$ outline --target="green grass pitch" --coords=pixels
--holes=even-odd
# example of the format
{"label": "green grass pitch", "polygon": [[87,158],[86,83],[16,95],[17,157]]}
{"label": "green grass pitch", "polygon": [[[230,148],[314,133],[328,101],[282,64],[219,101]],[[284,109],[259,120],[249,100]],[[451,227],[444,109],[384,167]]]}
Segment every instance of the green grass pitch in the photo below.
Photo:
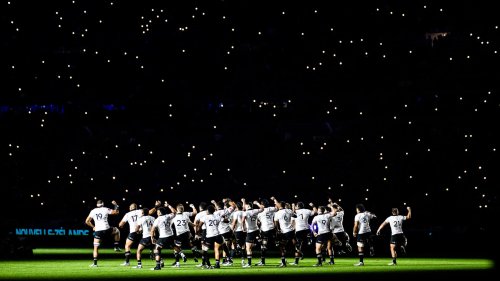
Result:
{"label": "green grass pitch", "polygon": [[[149,270],[154,266],[154,261],[150,260],[148,250],[143,257],[143,269],[133,269],[132,266],[137,264],[135,258],[131,258],[131,266],[121,266],[124,260],[123,253],[116,253],[111,250],[102,249],[98,268],[90,268],[92,253],[91,249],[34,249],[34,259],[20,260],[0,260],[0,279],[16,280],[25,279],[45,279],[49,280],[60,279],[128,279],[171,278],[182,279],[186,278],[205,279],[238,279],[247,278],[255,280],[260,276],[263,281],[276,278],[295,279],[300,277],[304,280],[311,280],[310,277],[315,277],[331,279],[336,276],[350,277],[379,276],[384,278],[388,277],[405,275],[409,277],[415,274],[436,274],[445,277],[452,273],[459,277],[462,272],[480,274],[494,269],[494,262],[488,259],[430,258],[419,258],[403,257],[398,259],[398,265],[394,267],[386,265],[392,260],[388,257],[369,257],[365,259],[365,266],[361,267],[352,266],[359,260],[354,257],[337,257],[334,265],[325,265],[321,267],[313,267],[317,260],[311,257],[300,261],[300,266],[289,265],[285,268],[278,268],[281,259],[275,257],[266,259],[266,266],[260,267],[242,268],[239,257],[233,266],[210,270],[198,268],[193,260],[189,259],[186,263],[181,263],[181,268],[174,268],[170,266],[173,261],[171,250],[161,254],[165,259],[165,267],[160,271]],[[258,252],[253,260],[255,264],[260,261]],[[287,258],[288,263],[294,262],[292,258]],[[211,262],[216,263],[212,255]]]}

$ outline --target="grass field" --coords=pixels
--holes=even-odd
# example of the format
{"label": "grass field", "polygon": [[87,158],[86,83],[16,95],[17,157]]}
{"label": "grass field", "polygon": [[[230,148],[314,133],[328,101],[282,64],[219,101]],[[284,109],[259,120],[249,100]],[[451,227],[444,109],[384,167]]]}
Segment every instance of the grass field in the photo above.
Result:
{"label": "grass field", "polygon": [[[300,262],[299,266],[290,265],[285,268],[278,268],[279,258],[268,258],[264,267],[241,268],[240,259],[236,259],[234,266],[211,270],[197,268],[192,260],[182,263],[180,268],[170,268],[173,261],[171,252],[164,253],[165,267],[160,271],[153,271],[149,269],[154,267],[154,261],[149,259],[149,253],[143,257],[143,269],[135,269],[119,265],[123,262],[123,253],[116,253],[111,250],[101,250],[102,254],[97,268],[90,268],[92,252],[88,249],[34,249],[34,259],[7,261],[0,261],[0,279],[18,280],[23,279],[45,279],[49,280],[60,279],[130,279],[167,278],[183,279],[187,278],[202,279],[253,279],[265,276],[264,280],[271,278],[300,279],[305,280],[318,279],[331,279],[337,277],[344,279],[377,279],[384,280],[403,277],[405,280],[411,277],[417,277],[422,278],[439,276],[444,277],[477,277],[489,275],[494,269],[494,261],[485,259],[403,258],[398,259],[398,266],[387,266],[391,258],[365,258],[365,266],[361,267],[352,266],[359,260],[353,257],[337,257],[335,265],[325,265],[321,267],[312,267],[316,262],[316,258],[306,258]],[[136,265],[136,260],[131,258],[131,265]],[[254,257],[254,264],[261,259]],[[210,261],[214,263],[213,256]],[[293,259],[286,260],[291,263]]]}

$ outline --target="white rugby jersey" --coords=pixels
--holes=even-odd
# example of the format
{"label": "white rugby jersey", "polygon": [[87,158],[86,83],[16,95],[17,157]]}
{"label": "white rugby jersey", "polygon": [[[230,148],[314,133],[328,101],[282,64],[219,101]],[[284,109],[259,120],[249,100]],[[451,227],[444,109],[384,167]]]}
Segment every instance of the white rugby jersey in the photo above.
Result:
{"label": "white rugby jersey", "polygon": [[[197,221],[201,221],[201,217],[202,218],[207,215],[207,211],[205,209],[204,211],[198,212],[196,216],[195,217],[195,222]],[[204,225],[202,225],[202,229],[206,229],[206,226]]]}
{"label": "white rugby jersey", "polygon": [[309,229],[309,225],[308,221],[310,216],[312,216],[314,212],[312,210],[306,209],[299,209],[295,211],[296,216],[295,219],[295,228],[296,232]]}
{"label": "white rugby jersey", "polygon": [[203,222],[203,225],[206,225],[206,232],[207,230],[206,237],[209,238],[214,237],[218,235],[219,235],[218,228],[219,223],[221,219],[221,217],[213,214],[208,214],[201,219],[200,218],[200,222]]}
{"label": "white rugby jersey", "polygon": [[192,212],[184,212],[182,213],[177,213],[173,219],[173,223],[176,231],[176,235],[178,236],[191,230],[189,228],[190,216],[192,216]]}
{"label": "white rugby jersey", "polygon": [[295,231],[291,223],[291,219],[293,214],[293,211],[289,209],[281,209],[275,213],[274,220],[279,222],[280,228],[282,233],[286,233],[291,231]]}
{"label": "white rugby jersey", "polygon": [[143,216],[142,216],[138,219],[137,224],[138,225],[141,227],[142,231],[142,236],[143,238],[147,238],[150,237],[150,233],[154,223],[155,219],[154,217],[147,215]]}
{"label": "white rugby jersey", "polygon": [[142,216],[142,210],[132,210],[134,211],[130,211],[125,214],[121,221],[124,222],[128,222],[129,226],[129,231],[130,233],[135,232],[136,227],[138,223],[138,219]]}
{"label": "white rugby jersey", "polygon": [[262,231],[266,232],[274,229],[275,228],[274,223],[274,215],[278,208],[274,207],[266,207],[263,212],[259,213],[257,217],[261,224],[260,225],[261,231]]}
{"label": "white rugby jersey", "polygon": [[356,214],[355,218],[355,222],[358,221],[359,223],[359,229],[358,234],[370,233],[371,231],[370,224],[370,220],[375,217],[372,213],[365,211],[366,212]]}
{"label": "white rugby jersey", "polygon": [[174,219],[174,215],[175,214],[171,213],[170,214],[159,216],[161,217],[156,218],[153,224],[153,228],[158,228],[159,230],[159,238],[164,238],[169,237],[173,235],[173,231],[171,227],[172,221],[173,217]]}
{"label": "white rugby jersey", "polygon": [[391,235],[402,234],[403,232],[402,225],[404,220],[405,222],[406,218],[407,217],[400,215],[396,215],[398,216],[390,216],[384,221],[390,224],[391,230]]}
{"label": "white rugby jersey", "polygon": [[232,225],[232,222],[236,221],[235,226],[235,227],[233,230],[233,231],[238,232],[244,231],[243,225],[242,222],[244,214],[244,212],[240,210],[233,212],[230,217],[231,223]]}
{"label": "white rugby jersey", "polygon": [[227,208],[215,211],[214,214],[215,216],[220,217],[220,221],[218,227],[219,234],[224,234],[230,231],[231,231],[230,223],[228,222],[224,222],[225,219],[230,217],[230,216],[234,209],[233,207],[228,207],[230,208]]}
{"label": "white rugby jersey", "polygon": [[89,216],[94,220],[95,231],[101,231],[109,229],[110,227],[108,220],[108,215],[111,214],[112,210],[106,207],[97,207],[99,208],[95,208],[90,212]]}
{"label": "white rugby jersey", "polygon": [[332,216],[330,219],[330,228],[334,234],[335,233],[345,232],[343,225],[344,211],[337,211],[335,216]]}
{"label": "white rugby jersey", "polygon": [[245,217],[246,227],[247,233],[250,233],[258,230],[257,219],[257,214],[261,213],[264,210],[262,209],[251,209],[253,210],[248,210],[243,213],[243,217]]}
{"label": "white rugby jersey", "polygon": [[330,222],[331,214],[329,213],[323,213],[325,214],[321,214],[314,217],[312,221],[312,224],[316,223],[318,227],[317,233],[320,235],[326,233],[330,232]]}

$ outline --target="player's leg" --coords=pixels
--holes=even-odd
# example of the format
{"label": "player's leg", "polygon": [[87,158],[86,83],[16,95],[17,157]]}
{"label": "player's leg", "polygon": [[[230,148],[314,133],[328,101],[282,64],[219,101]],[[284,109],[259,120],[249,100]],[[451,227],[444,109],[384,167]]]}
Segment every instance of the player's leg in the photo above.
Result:
{"label": "player's leg", "polygon": [[155,270],[161,270],[161,254],[162,246],[159,241],[157,243],[154,250],[156,266],[152,269]]}
{"label": "player's leg", "polygon": [[323,244],[321,240],[318,235],[318,240],[316,242],[315,246],[315,250],[316,256],[318,260],[317,264],[313,265],[316,266],[322,266],[323,258],[322,253],[323,249]]}
{"label": "player's leg", "polygon": [[100,239],[96,237],[94,237],[93,242],[93,264],[90,266],[95,267],[97,267],[97,262],[99,253]]}
{"label": "player's leg", "polygon": [[[246,252],[247,262],[246,266],[251,266],[252,262],[252,251],[253,241],[252,241],[247,238],[247,242],[246,240],[245,244]],[[249,234],[247,234],[247,237],[248,237]]]}
{"label": "player's leg", "polygon": [[358,263],[354,265],[360,266],[364,265],[364,252],[365,242],[363,238],[362,239],[362,234],[358,234],[357,239],[358,254],[359,258],[359,263]]}
{"label": "player's leg", "polygon": [[142,252],[145,247],[142,243],[139,243],[137,250],[136,256],[137,262],[137,266],[133,267],[136,268],[142,268]]}
{"label": "player's leg", "polygon": [[223,240],[216,239],[216,240],[214,243],[214,248],[215,268],[220,268],[220,264],[221,248],[222,248],[221,246],[225,244],[221,244]]}
{"label": "player's leg", "polygon": [[233,235],[231,231],[222,235],[222,247],[226,258],[224,263],[222,264],[225,265],[232,265],[233,261],[232,260],[232,256],[233,252],[231,249],[232,245]]}
{"label": "player's leg", "polygon": [[279,267],[286,267],[286,250],[287,244],[291,241],[287,238],[286,234],[283,234],[282,236],[282,240],[280,242],[281,263],[280,263]]}
{"label": "player's leg", "polygon": [[261,235],[262,239],[261,244],[261,261],[257,264],[255,265],[260,266],[266,265],[265,264],[266,255],[268,248],[268,242],[269,238],[268,236],[270,232],[270,231],[266,232],[263,232]]}
{"label": "player's leg", "polygon": [[209,257],[208,252],[210,248],[210,243],[209,245],[208,241],[204,241],[203,243],[202,241],[202,258],[203,264],[206,266],[203,268],[210,268],[211,266]]}
{"label": "player's leg", "polygon": [[121,250],[119,247],[120,237],[120,231],[117,227],[113,227],[112,229],[112,233],[111,233],[113,237],[114,241],[114,250],[118,252],[122,251]]}
{"label": "player's leg", "polygon": [[124,248],[125,248],[125,254],[124,252],[125,258],[125,262],[121,265],[126,266],[130,265],[131,248],[134,242],[135,237],[135,233],[130,233],[126,240]]}
{"label": "player's leg", "polygon": [[330,260],[328,264],[332,265],[335,264],[334,259],[334,252],[333,243],[334,243],[332,239],[331,238],[331,232],[330,232],[326,234],[330,236],[328,240],[327,241],[326,246],[327,244],[327,250]]}
{"label": "player's leg", "polygon": [[391,242],[390,245],[390,250],[392,258],[392,263],[388,264],[391,265],[396,265],[397,263],[396,258],[397,260],[396,244]]}

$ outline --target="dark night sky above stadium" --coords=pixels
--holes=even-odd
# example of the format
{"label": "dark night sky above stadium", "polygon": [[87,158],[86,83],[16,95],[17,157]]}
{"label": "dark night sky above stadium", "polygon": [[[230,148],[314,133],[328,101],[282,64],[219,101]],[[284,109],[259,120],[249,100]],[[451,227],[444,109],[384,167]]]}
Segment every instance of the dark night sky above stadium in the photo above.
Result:
{"label": "dark night sky above stadium", "polygon": [[[22,207],[32,218],[66,216],[82,222],[97,198],[115,199],[125,206],[134,201],[149,207],[155,199],[195,203],[224,197],[253,199],[274,196],[287,201],[311,201],[324,205],[328,197],[339,202],[354,215],[354,204],[361,202],[381,217],[389,216],[391,207],[413,206],[416,227],[425,228],[435,225],[450,225],[477,230],[488,226],[490,214],[496,212],[498,176],[499,65],[500,59],[500,20],[488,3],[463,1],[325,1],[2,1],[0,11],[0,66],[2,70],[0,104],[0,145],[1,185],[9,208]],[[453,217],[456,211],[467,215]]]}

